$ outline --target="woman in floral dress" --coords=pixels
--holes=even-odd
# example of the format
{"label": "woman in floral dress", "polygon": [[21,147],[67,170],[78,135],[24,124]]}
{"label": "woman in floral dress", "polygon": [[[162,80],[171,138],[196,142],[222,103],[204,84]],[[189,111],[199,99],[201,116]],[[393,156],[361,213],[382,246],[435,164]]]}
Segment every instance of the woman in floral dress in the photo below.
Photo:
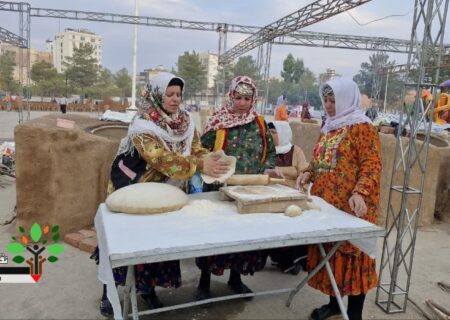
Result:
{"label": "woman in floral dress", "polygon": [[[343,78],[335,78],[321,86],[320,93],[327,116],[318,141],[315,147],[312,160],[307,170],[297,180],[299,185],[313,181],[311,193],[322,198],[339,209],[373,223],[377,222],[379,212],[381,163],[380,148],[380,142],[377,131],[369,118],[364,115],[360,103],[360,92],[357,85],[352,80]],[[330,265],[337,283],[341,296],[348,296],[348,315],[351,320],[361,319],[365,296],[368,291],[377,285],[376,265],[374,260],[346,241],[338,250],[330,260]],[[340,313],[338,304],[326,269],[322,268],[309,282],[310,286],[321,291],[330,297],[330,303],[314,310],[311,315],[312,320],[325,319]],[[318,247],[314,245],[309,247],[308,256],[308,269],[312,270],[322,260]]]}
{"label": "woman in floral dress", "polygon": [[[143,101],[139,112],[135,117],[130,125],[127,137],[122,140],[116,157],[112,165],[111,176],[108,187],[108,194],[118,189],[134,183],[151,182],[169,183],[187,191],[187,180],[194,175],[197,170],[212,176],[218,176],[224,173],[229,169],[228,165],[219,160],[217,156],[203,157],[210,152],[202,147],[196,130],[194,121],[190,114],[180,107],[185,80],[163,71],[150,81],[143,93]],[[158,308],[163,306],[156,295],[154,286],[169,287],[179,287],[181,283],[180,262],[176,260],[135,266],[136,289],[150,308]],[[112,314],[112,307],[107,297],[106,284],[100,306],[101,313],[106,316]],[[116,285],[124,284],[126,279],[127,267],[120,267],[113,270]],[[98,247],[93,256],[98,260]]]}
{"label": "woman in floral dress", "polygon": [[[211,151],[223,150],[226,154],[237,157],[235,174],[263,174],[266,169],[274,168],[276,156],[275,147],[264,118],[255,111],[257,90],[254,81],[246,76],[240,76],[233,79],[228,93],[229,99],[224,106],[209,119],[201,140],[203,146]],[[225,269],[230,269],[230,276],[228,284],[235,293],[249,293],[253,292],[241,281],[241,274],[248,275],[264,268],[267,257],[267,251],[256,251],[235,253],[197,258],[196,262],[201,271],[201,276],[197,292],[197,300],[210,298],[210,281],[211,273],[218,276],[223,275]],[[218,190],[218,185],[204,185],[204,191]]]}

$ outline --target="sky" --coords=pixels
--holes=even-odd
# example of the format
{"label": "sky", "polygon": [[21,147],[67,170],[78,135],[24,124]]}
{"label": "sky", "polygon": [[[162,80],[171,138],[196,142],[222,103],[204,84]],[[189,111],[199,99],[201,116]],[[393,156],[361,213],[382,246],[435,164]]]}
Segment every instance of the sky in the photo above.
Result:
{"label": "sky", "polygon": [[[180,19],[204,22],[216,22],[263,27],[310,4],[312,0],[228,0],[224,1],[212,0],[138,0],[140,9],[139,15],[160,18]],[[361,24],[391,15],[401,15],[391,17],[362,26],[355,22],[349,14],[345,12],[300,30],[339,34],[393,38],[410,40],[415,0],[374,0],[349,11],[351,15]],[[138,33],[138,71],[162,65],[169,70],[176,67],[177,58],[185,51],[218,53],[218,32],[140,26]],[[114,72],[124,67],[132,71],[133,25],[31,17],[31,47],[45,51],[45,41],[66,28],[85,28],[102,36],[103,40],[103,66],[110,69]],[[328,68],[334,68],[338,74],[351,77],[357,73],[362,63],[368,61],[371,51],[279,45],[273,45],[272,52],[270,75],[280,77],[283,61],[290,52],[296,58],[303,59],[305,66],[316,74],[323,73]],[[31,7],[103,12],[134,15],[135,0],[29,0]],[[19,30],[19,18],[17,13],[0,11],[0,26],[18,34]],[[232,48],[250,35],[229,33],[227,39],[227,49]],[[389,53],[390,59],[399,64],[407,62],[407,54],[395,54]],[[450,18],[447,19],[444,42],[450,43]],[[245,53],[256,57],[257,49]]]}

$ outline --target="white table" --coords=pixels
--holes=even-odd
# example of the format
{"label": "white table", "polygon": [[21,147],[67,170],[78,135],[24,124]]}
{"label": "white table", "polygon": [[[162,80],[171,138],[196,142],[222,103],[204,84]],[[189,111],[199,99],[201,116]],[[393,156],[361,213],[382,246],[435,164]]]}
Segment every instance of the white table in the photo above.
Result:
{"label": "white table", "polygon": [[[324,266],[326,267],[345,320],[347,315],[328,262],[342,242],[350,241],[368,254],[374,257],[376,250],[376,238],[384,235],[384,229],[339,210],[317,197],[313,197],[313,202],[321,210],[307,210],[300,217],[291,218],[281,214],[267,213],[239,214],[233,202],[221,202],[217,192],[205,193],[190,195],[190,204],[179,211],[152,215],[133,215],[110,212],[104,203],[100,205],[95,218],[95,223],[100,250],[99,279],[107,285],[109,299],[113,306],[116,320],[122,317],[120,303],[111,268],[128,265],[129,271],[136,264],[182,259],[220,254],[307,244],[318,244],[324,258],[321,264],[295,287],[247,294],[241,294],[215,298],[152,310],[138,312],[137,307],[134,277],[134,272],[127,272],[127,286],[125,291],[123,316],[127,318],[130,301],[133,319],[138,319],[138,315],[150,314],[218,301],[253,296],[290,292],[287,304],[289,306],[295,294]],[[322,243],[337,242],[329,252],[325,252]]]}

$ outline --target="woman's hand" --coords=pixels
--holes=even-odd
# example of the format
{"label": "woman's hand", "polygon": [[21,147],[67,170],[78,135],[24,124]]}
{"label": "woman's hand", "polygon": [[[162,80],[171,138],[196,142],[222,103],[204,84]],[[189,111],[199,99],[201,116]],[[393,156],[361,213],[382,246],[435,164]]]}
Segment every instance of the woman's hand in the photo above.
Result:
{"label": "woman's hand", "polygon": [[282,178],[284,179],[285,177],[279,168],[280,167],[276,167],[273,169],[266,169],[264,172],[265,175],[269,175],[269,177],[274,178]]}
{"label": "woman's hand", "polygon": [[364,200],[363,196],[358,193],[352,193],[354,194],[350,197],[349,202],[350,207],[356,215],[358,217],[363,217],[367,212],[367,207]]}
{"label": "woman's hand", "polygon": [[302,173],[297,177],[296,182],[296,188],[300,190],[304,188],[302,187],[306,184],[310,183],[311,173],[307,171]]}
{"label": "woman's hand", "polygon": [[227,173],[230,168],[229,164],[225,161],[221,159],[221,155],[219,154],[210,154],[202,159],[199,164],[199,168],[201,172],[207,175],[214,177],[219,177],[224,174]]}

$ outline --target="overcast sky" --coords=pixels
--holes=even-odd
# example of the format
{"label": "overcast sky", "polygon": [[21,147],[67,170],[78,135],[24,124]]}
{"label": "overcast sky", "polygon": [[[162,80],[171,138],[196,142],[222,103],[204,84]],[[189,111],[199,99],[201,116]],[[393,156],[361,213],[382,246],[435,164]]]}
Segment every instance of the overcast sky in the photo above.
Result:
{"label": "overcast sky", "polygon": [[[208,0],[140,0],[140,16],[214,22],[258,26],[264,26],[300,9],[313,1],[310,0],[228,0],[224,1]],[[302,30],[340,34],[390,37],[388,38],[409,39],[411,34],[414,0],[374,0],[350,11],[352,16],[356,18],[361,24],[390,15],[405,15],[392,17],[363,26],[358,25],[346,12],[310,26]],[[176,67],[177,57],[185,51],[208,52],[216,53],[218,49],[218,34],[215,32],[139,26],[138,51],[138,70],[162,65],[169,69]],[[125,66],[131,73],[132,65],[133,25],[131,25],[31,17],[31,47],[45,51],[45,40],[54,38],[55,34],[67,28],[87,28],[103,37],[103,65],[115,72]],[[310,68],[316,74],[324,72],[326,68],[334,68],[337,73],[350,77],[357,73],[361,63],[367,61],[372,52],[355,50],[273,45],[270,75],[279,77],[283,61],[289,52],[304,61],[306,67]],[[32,7],[105,12],[134,15],[134,0],[28,0]],[[18,13],[0,11],[0,26],[18,33]],[[245,39],[248,35],[229,33],[228,38],[228,49]],[[397,63],[406,63],[407,54],[390,54],[391,59],[395,59]],[[450,43],[450,22],[448,17],[444,42]],[[256,49],[247,53],[256,56]]]}

